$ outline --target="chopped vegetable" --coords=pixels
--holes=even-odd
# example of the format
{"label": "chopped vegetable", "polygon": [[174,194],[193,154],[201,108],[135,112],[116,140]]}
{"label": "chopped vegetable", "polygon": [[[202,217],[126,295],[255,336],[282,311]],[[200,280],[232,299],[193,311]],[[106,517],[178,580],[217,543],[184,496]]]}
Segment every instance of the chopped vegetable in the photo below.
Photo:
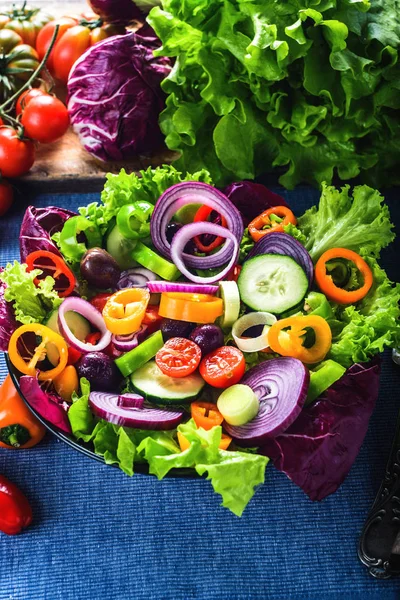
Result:
{"label": "chopped vegetable", "polygon": [[251,421],[257,416],[260,407],[260,403],[254,391],[250,386],[242,384],[236,384],[223,391],[219,397],[217,403],[218,409],[228,425],[239,426],[244,425]]}
{"label": "chopped vegetable", "polygon": [[132,204],[122,206],[117,215],[117,227],[123,236],[129,239],[136,239],[148,238],[150,235],[150,220],[154,207],[153,205],[148,202],[142,201],[137,201]]}
{"label": "chopped vegetable", "polygon": [[[372,272],[367,263],[356,252],[342,248],[334,248],[327,251],[319,258],[315,268],[315,274],[316,282],[321,291],[326,295],[329,300],[341,304],[352,304],[356,303],[366,296],[373,283],[373,277]],[[332,274],[329,274],[329,261],[338,258],[347,260],[354,264],[363,278],[363,282],[361,286],[354,290],[350,290],[339,287],[335,282]]]}
{"label": "chopped vegetable", "polygon": [[191,404],[190,409],[192,418],[196,424],[197,427],[200,427],[208,431],[214,427],[221,425],[224,419],[223,415],[219,412],[217,405],[209,402],[196,401]]}
{"label": "chopped vegetable", "polygon": [[7,375],[0,388],[0,447],[5,448],[19,448],[23,449],[32,447],[39,443],[45,435],[46,429],[33,414],[21,397],[14,385],[9,374]]}
{"label": "chopped vegetable", "polygon": [[0,268],[0,351],[5,352],[7,351],[10,338],[13,332],[18,326],[11,303],[6,301],[4,294],[7,285],[2,281],[1,276],[4,270],[1,266]]}
{"label": "chopped vegetable", "polygon": [[[307,364],[314,364],[323,360],[331,348],[332,336],[331,330],[327,322],[320,316],[312,315],[314,316],[296,316],[282,319],[271,326],[268,336],[269,345],[273,351],[283,356],[296,358]],[[313,330],[313,342],[309,345],[306,338],[308,329]]]}
{"label": "chopped vegetable", "polygon": [[117,335],[126,335],[136,332],[141,326],[150,297],[149,290],[142,288],[128,288],[117,292],[109,298],[103,310],[103,316],[108,330]]}
{"label": "chopped vegetable", "polygon": [[154,361],[150,360],[136,370],[131,377],[131,382],[135,391],[143,396],[149,401],[158,404],[163,404],[167,405],[174,404],[185,404],[197,398],[204,387],[205,383],[197,371],[183,378],[170,377],[162,372]]}
{"label": "chopped vegetable", "polygon": [[229,346],[223,346],[210,353],[203,358],[200,364],[200,373],[204,380],[210,385],[217,388],[226,388],[239,382],[244,374],[245,370],[245,361],[242,352],[237,348]]}
{"label": "chopped vegetable", "polygon": [[64,401],[68,402],[72,402],[72,397],[74,393],[78,393],[79,387],[78,375],[76,368],[72,365],[67,365],[64,370],[53,379],[54,388],[56,392]]}
{"label": "chopped vegetable", "polygon": [[305,298],[304,308],[305,312],[309,315],[313,315],[320,316],[326,320],[331,319],[334,317],[333,310],[330,304],[325,295],[317,292],[312,292]]}
{"label": "chopped vegetable", "polygon": [[144,244],[139,241],[131,253],[132,259],[147,269],[158,275],[164,279],[171,281],[173,281],[178,278],[180,274],[178,269],[175,265],[159,255]]}
{"label": "chopped vegetable", "polygon": [[297,221],[293,213],[288,207],[282,206],[276,206],[270,208],[259,215],[248,225],[248,231],[252,238],[255,242],[259,241],[264,236],[273,232],[284,232],[284,226],[289,224],[296,225]]}
{"label": "chopped vegetable", "polygon": [[73,332],[69,325],[67,317],[68,312],[72,311],[84,318],[95,327],[98,329],[101,335],[96,344],[96,351],[104,350],[111,343],[111,333],[107,328],[101,313],[97,309],[84,299],[77,297],[69,297],[64,300],[59,309],[58,314],[58,326],[60,331],[70,345],[80,352],[85,353],[93,351],[93,344],[87,342],[81,341],[79,331]]}
{"label": "chopped vegetable", "polygon": [[155,357],[156,364],[163,373],[169,376],[181,378],[191,374],[196,370],[200,363],[202,353],[198,345],[192,341],[184,338],[175,337],[168,340],[164,345],[157,353]]}
{"label": "chopped vegetable", "polygon": [[39,250],[26,255],[27,272],[31,272],[35,269],[40,269],[41,273],[34,280],[35,285],[39,285],[40,281],[50,275],[54,280],[54,288],[60,297],[64,297],[70,295],[74,289],[76,284],[75,276],[62,259],[62,258],[52,252]]}
{"label": "chopped vegetable", "polygon": [[232,326],[239,317],[240,309],[240,296],[238,286],[236,281],[219,281],[219,294],[223,301],[223,314],[220,319],[220,324],[223,329],[227,329]]}
{"label": "chopped vegetable", "polygon": [[136,348],[116,359],[115,363],[124,377],[126,377],[137,370],[156,355],[159,350],[163,347],[164,343],[161,331],[157,331],[145,340]]}
{"label": "chopped vegetable", "polygon": [[[63,256],[70,262],[79,262],[89,247],[90,248],[101,246],[101,236],[96,226],[82,216],[74,216],[66,221],[61,231],[58,244]],[[80,233],[84,233],[87,243],[80,241],[79,243],[77,238]]]}
{"label": "chopped vegetable", "polygon": [[65,433],[70,434],[71,430],[68,418],[67,413],[62,405],[62,399],[55,394],[45,393],[40,386],[37,378],[25,375],[20,378],[20,387],[21,393],[29,404],[39,415]]}
{"label": "chopped vegetable", "polygon": [[213,323],[218,317],[222,315],[223,309],[223,305],[222,300],[208,294],[195,294],[179,292],[164,292],[161,296],[159,311],[160,315],[169,319],[181,321],[201,323]]}
{"label": "chopped vegetable", "polygon": [[[269,344],[268,336],[270,328],[277,320],[275,316],[270,313],[264,312],[253,312],[244,315],[233,324],[232,331],[232,336],[238,348],[243,352],[256,352],[268,348]],[[262,325],[262,330],[261,334],[255,337],[243,337],[243,335],[248,329]]]}
{"label": "chopped vegetable", "polygon": [[306,404],[311,403],[343,376],[346,371],[346,369],[341,365],[332,360],[327,360],[320,363],[314,370],[310,372],[310,382],[306,400]]}
{"label": "chopped vegetable", "polygon": [[26,257],[31,253],[38,250],[51,252],[57,255],[61,256],[56,244],[52,241],[52,237],[60,232],[66,220],[76,215],[68,210],[52,206],[45,208],[36,208],[30,205],[26,210],[22,221],[19,238],[20,247],[21,261],[25,261]]}

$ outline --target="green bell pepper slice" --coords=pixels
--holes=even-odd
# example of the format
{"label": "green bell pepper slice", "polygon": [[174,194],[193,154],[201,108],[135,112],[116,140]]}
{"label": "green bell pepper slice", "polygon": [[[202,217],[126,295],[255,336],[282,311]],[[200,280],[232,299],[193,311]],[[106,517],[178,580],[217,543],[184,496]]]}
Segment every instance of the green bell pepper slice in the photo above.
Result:
{"label": "green bell pepper slice", "polygon": [[327,389],[343,376],[346,370],[342,365],[330,359],[321,362],[314,370],[310,371],[310,382],[305,405],[309,404],[317,398]]}
{"label": "green bell pepper slice", "polygon": [[155,207],[147,201],[137,201],[132,204],[125,205],[120,209],[117,215],[117,225],[119,230],[123,236],[129,239],[141,239],[149,237],[150,233],[150,219]]}
{"label": "green bell pepper slice", "polygon": [[321,317],[327,320],[332,319],[334,316],[332,308],[329,302],[324,294],[316,292],[311,292],[305,300],[305,309],[308,315],[316,315]]}
{"label": "green bell pepper slice", "polygon": [[175,265],[159,255],[141,242],[138,242],[136,246],[132,251],[131,256],[136,262],[160,276],[163,279],[170,281],[174,281],[179,278],[180,272]]}
{"label": "green bell pepper slice", "polygon": [[161,331],[157,331],[132,350],[123,355],[115,360],[115,363],[124,377],[126,377],[137,370],[155,356],[159,350],[163,347],[164,343],[163,337]]}
{"label": "green bell pepper slice", "polygon": [[[80,261],[82,257],[89,248],[98,247],[102,247],[102,237],[97,226],[82,216],[74,216],[66,221],[60,234],[59,243],[59,247],[61,252],[66,259],[73,262]],[[78,241],[77,236],[82,232],[86,237],[87,243]]]}

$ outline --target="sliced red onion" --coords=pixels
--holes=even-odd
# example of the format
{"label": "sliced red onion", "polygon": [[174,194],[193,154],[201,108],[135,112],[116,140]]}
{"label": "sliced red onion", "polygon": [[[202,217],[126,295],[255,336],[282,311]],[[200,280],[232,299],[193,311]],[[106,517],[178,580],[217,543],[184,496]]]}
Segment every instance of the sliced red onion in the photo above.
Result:
{"label": "sliced red onion", "polygon": [[267,438],[276,436],[284,431],[293,423],[300,413],[305,401],[309,384],[309,371],[298,358],[282,357],[265,361],[247,371],[240,382],[251,387],[260,401],[260,407],[258,415],[247,424],[239,426],[224,425],[224,429],[241,445],[258,447]]}
{"label": "sliced red onion", "polygon": [[144,398],[138,394],[129,393],[125,393],[118,396],[118,400],[117,405],[123,408],[136,408],[141,409],[144,404]]}
{"label": "sliced red onion", "polygon": [[160,279],[157,275],[148,269],[141,267],[135,267],[124,271],[123,271],[117,285],[117,289],[136,288],[143,288],[147,286],[148,281],[151,281]]}
{"label": "sliced red onion", "polygon": [[146,408],[124,407],[118,405],[119,399],[119,395],[102,392],[91,392],[89,398],[89,405],[93,413],[97,416],[111,423],[128,427],[150,430],[161,430],[174,429],[181,421],[184,413],[180,411],[170,411],[153,408]]}
{"label": "sliced red onion", "polygon": [[302,267],[306,274],[310,288],[314,278],[314,269],[312,260],[308,252],[300,242],[288,234],[279,232],[273,232],[264,236],[256,243],[247,256],[245,260],[261,254],[276,254],[288,256],[292,258]]}
{"label": "sliced red onion", "polygon": [[[172,218],[179,209],[188,204],[203,204],[213,209],[226,219],[228,229],[239,244],[244,232],[241,214],[228,198],[217,189],[205,183],[191,181],[177,184],[171,187],[161,196],[156,204],[151,220],[151,235],[154,246],[162,255],[171,260],[172,256],[172,244],[181,230],[175,234],[171,243],[167,239],[167,227]],[[224,264],[231,258],[232,244],[226,243],[216,252],[208,256],[200,257],[185,253],[182,248],[182,258],[188,267],[201,269],[216,268]],[[195,235],[203,233],[210,233],[214,235],[226,236],[220,233],[216,234],[212,231],[202,231],[198,229]],[[199,221],[196,226],[200,226]]]}
{"label": "sliced red onion", "polygon": [[114,346],[118,351],[123,352],[127,352],[133,349],[139,345],[146,337],[147,333],[148,326],[144,324],[137,331],[131,334],[127,335],[112,335],[111,339]]}
{"label": "sliced red onion", "polygon": [[[99,352],[105,349],[111,343],[111,333],[108,331],[102,315],[97,309],[84,299],[77,297],[69,297],[64,300],[60,306],[58,314],[58,325],[61,333],[70,346],[83,353],[87,353],[95,351]],[[83,342],[76,337],[70,329],[66,321],[65,316],[68,311],[73,311],[81,315],[89,321],[95,328],[99,330],[101,337],[95,345]]]}
{"label": "sliced red onion", "polygon": [[[213,283],[223,279],[237,261],[239,250],[239,243],[235,236],[227,229],[219,225],[208,222],[197,222],[185,225],[174,236],[171,246],[171,256],[174,263],[183,275],[195,283],[204,284]],[[209,233],[213,235],[222,237],[227,239],[227,243],[223,246],[229,248],[229,253],[227,257],[229,262],[218,274],[207,277],[204,277],[195,275],[188,270],[184,261],[188,255],[184,253],[184,249],[187,242],[195,236],[205,233]],[[207,266],[204,263],[202,268],[212,268]]]}
{"label": "sliced red onion", "polygon": [[158,281],[149,281],[147,285],[148,288],[151,293],[176,292],[199,294],[214,294],[218,292],[220,286],[214,285],[206,285],[183,283],[176,282]]}

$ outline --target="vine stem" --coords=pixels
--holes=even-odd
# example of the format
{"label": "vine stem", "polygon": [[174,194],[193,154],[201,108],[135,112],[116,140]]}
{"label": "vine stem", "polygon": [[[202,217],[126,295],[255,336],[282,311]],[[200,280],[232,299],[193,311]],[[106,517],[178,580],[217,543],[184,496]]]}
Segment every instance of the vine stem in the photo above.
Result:
{"label": "vine stem", "polygon": [[31,76],[22,87],[5,102],[0,106],[0,114],[2,114],[5,108],[13,103],[21,94],[23,92],[29,88],[33,82],[38,76],[44,67],[53,48],[58,34],[59,29],[59,25],[56,25],[50,44],[41,62],[37,68],[32,74]]}

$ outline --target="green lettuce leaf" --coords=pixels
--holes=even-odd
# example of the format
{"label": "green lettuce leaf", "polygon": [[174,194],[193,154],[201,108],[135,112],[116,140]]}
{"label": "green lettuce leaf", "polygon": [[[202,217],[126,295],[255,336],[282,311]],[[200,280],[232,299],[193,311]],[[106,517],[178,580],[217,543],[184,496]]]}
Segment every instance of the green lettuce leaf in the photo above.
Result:
{"label": "green lettuce leaf", "polygon": [[40,281],[38,286],[35,285],[34,279],[43,273],[38,268],[27,273],[27,266],[14,261],[14,264],[9,263],[0,275],[0,279],[7,285],[4,294],[5,301],[12,303],[17,321],[23,324],[41,323],[48,318],[50,312],[56,308],[61,304],[62,300],[54,289],[55,280],[49,276]]}
{"label": "green lettuce leaf", "polygon": [[101,196],[101,203],[92,203],[79,209],[80,214],[96,224],[104,235],[112,219],[116,216],[120,208],[135,201],[142,200],[155,204],[159,197],[171,186],[184,181],[199,181],[212,184],[212,180],[209,173],[204,169],[184,175],[172,166],[164,165],[155,169],[150,168],[140,171],[139,175],[135,173],[127,174],[124,168],[117,174],[107,173],[106,180]]}
{"label": "green lettuce leaf", "polygon": [[381,352],[387,347],[396,347],[400,342],[400,284],[394,285],[388,278],[385,272],[378,264],[375,258],[367,257],[365,259],[373,272],[374,280],[373,286],[367,296],[359,304],[345,307],[339,305],[335,309],[335,320],[333,331],[340,330],[335,336],[328,356],[347,368],[354,363],[367,361],[375,355]]}
{"label": "green lettuce leaf", "polygon": [[253,496],[256,487],[264,482],[265,476],[265,469],[269,458],[256,454],[238,451],[223,451],[218,448],[221,439],[222,427],[215,427],[208,431],[201,428],[197,429],[194,420],[185,423],[178,426],[178,431],[182,433],[190,443],[190,447],[181,453],[178,447],[173,445],[171,440],[165,439],[165,433],[161,432],[158,436],[144,439],[137,449],[139,453],[143,453],[150,466],[150,472],[154,474],[161,480],[172,468],[194,467],[199,475],[208,474],[207,479],[211,480],[214,491],[222,496],[222,505],[230,510],[237,516],[241,516],[246,506]]}
{"label": "green lettuce leaf", "polygon": [[399,183],[400,144],[398,111],[400,74],[398,64],[400,33],[398,25],[398,0],[292,0],[288,2],[273,0],[186,0],[163,0],[162,7],[154,7],[147,19],[163,43],[157,54],[175,59],[174,68],[161,85],[167,95],[166,107],[160,117],[160,125],[168,147],[181,155],[176,166],[190,172],[205,167],[211,174],[216,185],[258,175],[278,166],[286,170],[279,181],[289,189],[304,181],[320,186],[323,181],[330,183],[335,174],[344,180],[359,176],[375,186]]}
{"label": "green lettuce leaf", "polygon": [[387,246],[395,238],[388,208],[384,203],[384,198],[378,191],[365,185],[355,187],[351,196],[348,185],[339,190],[324,183],[322,187],[322,193],[318,206],[314,206],[305,212],[298,220],[298,227],[306,238],[305,247],[309,252],[314,262],[327,250],[334,247],[342,247],[353,250],[365,256],[379,257],[381,249]]}

